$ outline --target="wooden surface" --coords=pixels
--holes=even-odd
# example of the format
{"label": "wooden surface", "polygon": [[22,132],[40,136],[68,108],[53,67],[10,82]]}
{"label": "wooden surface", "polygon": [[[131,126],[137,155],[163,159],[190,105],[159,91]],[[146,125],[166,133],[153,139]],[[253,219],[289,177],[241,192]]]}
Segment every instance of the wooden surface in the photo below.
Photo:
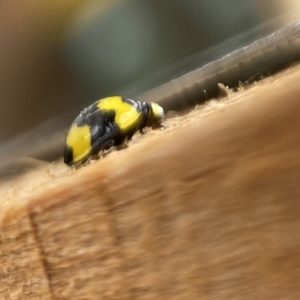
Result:
{"label": "wooden surface", "polygon": [[59,164],[56,170],[41,166],[37,174],[13,183],[14,192],[7,182],[4,187],[11,190],[5,193],[2,188],[0,256],[0,299],[231,299],[300,299],[300,86],[300,67],[296,66],[237,93],[229,92],[228,98],[221,102],[214,101],[186,115],[169,119],[164,130],[152,131],[145,135],[136,137],[126,150],[112,152],[103,159],[75,172],[70,171]]}

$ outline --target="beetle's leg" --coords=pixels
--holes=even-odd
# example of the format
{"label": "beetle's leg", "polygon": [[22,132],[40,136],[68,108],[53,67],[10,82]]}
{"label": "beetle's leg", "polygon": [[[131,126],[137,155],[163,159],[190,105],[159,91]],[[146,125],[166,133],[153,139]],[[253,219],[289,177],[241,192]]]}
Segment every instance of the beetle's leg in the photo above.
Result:
{"label": "beetle's leg", "polygon": [[142,134],[145,134],[147,132],[146,128],[142,128],[140,130],[139,128],[139,132]]}
{"label": "beetle's leg", "polygon": [[117,146],[117,150],[125,149],[129,146],[128,145],[125,140],[123,143]]}
{"label": "beetle's leg", "polygon": [[110,140],[109,140],[104,143],[103,144],[103,145],[101,150],[107,150],[113,146],[115,145],[114,140],[112,139]]}

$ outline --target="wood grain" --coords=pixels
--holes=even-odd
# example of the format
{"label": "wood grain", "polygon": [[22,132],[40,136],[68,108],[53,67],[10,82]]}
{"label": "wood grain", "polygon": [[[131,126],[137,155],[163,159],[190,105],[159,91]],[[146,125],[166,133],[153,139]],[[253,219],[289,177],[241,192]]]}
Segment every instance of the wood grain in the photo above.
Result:
{"label": "wood grain", "polygon": [[37,299],[48,300],[52,299],[47,275],[45,271],[43,260],[40,250],[41,249],[36,237],[31,221],[24,209],[18,208],[17,211],[11,209],[6,212],[6,217],[2,221],[0,235],[1,236],[0,243],[0,299],[8,299],[12,300],[23,299]]}

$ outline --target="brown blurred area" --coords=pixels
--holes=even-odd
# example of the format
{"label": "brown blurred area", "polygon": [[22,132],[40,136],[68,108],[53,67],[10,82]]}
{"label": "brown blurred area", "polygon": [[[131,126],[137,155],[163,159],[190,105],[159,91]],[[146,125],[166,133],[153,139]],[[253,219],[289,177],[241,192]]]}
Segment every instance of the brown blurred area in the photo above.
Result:
{"label": "brown blurred area", "polygon": [[[160,77],[155,76],[156,72],[174,65],[178,62],[234,35],[239,34],[266,20],[282,14],[285,10],[282,5],[283,1],[267,1],[263,4],[258,1],[243,1],[231,0],[226,2],[218,0],[210,1],[192,1],[186,2],[175,0],[164,2],[156,0],[151,1],[121,0],[70,0],[66,1],[54,0],[49,1],[27,0],[18,1],[1,0],[0,7],[0,141],[2,145],[12,139],[29,131],[50,120],[56,126],[55,130],[67,127],[80,109],[100,97],[113,93],[125,93],[131,97],[166,81],[177,74],[172,71]],[[239,47],[237,42],[224,51],[229,51]],[[294,8],[293,1],[287,1],[287,9]],[[142,82],[138,82],[150,75],[153,79]],[[214,53],[217,57],[223,53]],[[248,42],[242,39],[240,43]],[[22,148],[23,143],[17,147]]]}
{"label": "brown blurred area", "polygon": [[0,41],[1,45],[0,64],[0,99],[1,103],[0,116],[0,140],[8,139],[12,136],[26,131],[49,118],[60,109],[66,109],[67,102],[65,98],[72,98],[75,102],[81,92],[70,79],[70,75],[56,54],[62,34],[63,29],[78,10],[89,1],[85,0],[61,1],[57,0],[51,1],[24,0],[20,1],[13,1],[5,0],[0,2]]}

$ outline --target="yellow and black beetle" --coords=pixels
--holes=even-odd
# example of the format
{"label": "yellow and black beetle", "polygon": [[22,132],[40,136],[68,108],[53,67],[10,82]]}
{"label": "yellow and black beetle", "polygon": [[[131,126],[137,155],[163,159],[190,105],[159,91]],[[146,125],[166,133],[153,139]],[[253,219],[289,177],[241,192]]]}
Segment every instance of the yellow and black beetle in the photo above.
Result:
{"label": "yellow and black beetle", "polygon": [[78,166],[85,163],[91,157],[95,156],[101,151],[106,150],[113,146],[118,146],[131,139],[138,130],[143,134],[143,128],[148,126],[154,128],[161,127],[164,114],[163,108],[157,104],[152,102],[151,103],[133,100],[126,97],[116,96],[101,99],[84,109],[73,122],[68,132],[65,140],[64,157],[64,162],[68,165],[73,165]]}

